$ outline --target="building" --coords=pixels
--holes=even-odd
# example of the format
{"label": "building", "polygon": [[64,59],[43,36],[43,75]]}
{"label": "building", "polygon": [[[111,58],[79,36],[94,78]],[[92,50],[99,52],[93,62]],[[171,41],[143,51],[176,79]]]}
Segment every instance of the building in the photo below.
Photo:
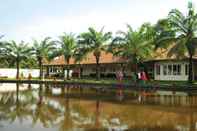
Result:
{"label": "building", "polygon": [[[187,56],[189,55],[185,55],[185,57],[178,57],[174,55],[170,56],[168,56],[168,50],[164,49],[158,49],[154,54],[153,58],[152,58],[146,62],[149,63],[151,63],[153,68],[154,76],[154,80],[165,80],[180,81],[184,81],[188,80],[189,68],[189,59]],[[197,55],[193,57],[193,80],[196,80],[197,78],[197,66],[195,66],[197,63]]]}
{"label": "building", "polygon": [[[49,62],[45,62],[44,66],[46,70],[46,75],[50,77],[56,76],[57,77],[61,77],[63,73],[63,68],[67,69],[68,67],[71,71],[71,75],[75,77],[79,75],[79,71],[81,75],[81,76],[85,77],[92,76],[90,77],[95,77],[96,75],[96,61],[94,55],[91,53],[89,53],[86,58],[81,61],[80,63],[76,63],[74,59],[72,57],[70,60],[70,64],[68,65],[65,61],[64,56],[61,56],[57,57],[51,61]],[[101,52],[100,63],[100,71],[101,77],[114,77],[116,72],[121,69],[124,72],[125,76],[130,76],[132,71],[128,64],[127,65],[127,61],[119,57],[114,57],[111,53]],[[66,70],[65,73],[67,73]]]}
{"label": "building", "polygon": [[[164,49],[160,49],[153,54],[154,55],[142,64],[145,65],[147,73],[149,74],[149,77],[155,80],[166,80],[183,81],[188,79],[189,69],[188,57],[177,59],[176,55],[174,56],[169,57],[168,55],[168,51]],[[96,62],[95,58],[92,53],[89,53],[86,58],[79,63],[76,63],[73,58],[70,60],[70,64],[68,66],[66,63],[63,56],[57,57],[53,60],[50,62],[45,62],[44,66],[46,70],[46,75],[50,77],[62,77],[63,72],[63,68],[70,68],[72,76],[75,77],[79,76],[81,74],[80,76],[86,77],[95,77],[96,75]],[[101,54],[100,63],[100,67],[101,77],[115,77],[116,72],[121,69],[126,77],[131,77],[132,73],[136,70],[134,65],[129,65],[127,61],[128,60],[122,59],[123,58],[113,56],[111,53],[102,52]],[[193,61],[193,79],[197,80],[197,66],[195,66],[197,63],[197,56],[194,56]]]}

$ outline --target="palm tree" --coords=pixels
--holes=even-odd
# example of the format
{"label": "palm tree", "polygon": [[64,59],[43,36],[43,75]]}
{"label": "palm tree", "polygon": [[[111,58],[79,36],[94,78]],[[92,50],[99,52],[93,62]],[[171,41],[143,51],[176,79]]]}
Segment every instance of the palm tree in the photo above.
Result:
{"label": "palm tree", "polygon": [[197,31],[197,14],[194,9],[193,5],[190,1],[188,4],[188,13],[185,15],[178,10],[176,9],[171,10],[169,13],[168,18],[166,23],[172,26],[166,30],[163,30],[162,34],[157,41],[157,47],[163,47],[165,48],[171,46],[169,53],[168,52],[169,56],[173,55],[173,54],[177,56],[182,56],[189,55],[189,71],[188,82],[191,83],[192,83],[193,77],[193,71],[192,66],[193,56],[195,53],[195,52],[197,45],[197,39],[195,35],[195,34]]}
{"label": "palm tree", "polygon": [[142,62],[149,57],[150,57],[152,52],[154,48],[153,42],[154,30],[152,26],[148,23],[144,23],[138,31],[134,31],[131,26],[127,25],[128,30],[127,32],[123,32],[121,31],[117,32],[118,36],[114,38],[110,46],[109,45],[109,49],[116,57],[116,55],[121,57],[127,60],[129,62],[127,63],[134,64],[135,66],[135,71],[139,70],[137,68],[139,63]]}
{"label": "palm tree", "polygon": [[23,60],[25,60],[29,58],[32,54],[31,53],[31,49],[27,46],[29,45],[25,44],[22,40],[18,45],[15,41],[10,41],[12,42],[5,42],[2,47],[4,48],[5,52],[4,51],[3,56],[12,61],[14,62],[12,63],[16,63],[17,72],[16,77],[18,80],[19,76],[20,62]]}
{"label": "palm tree", "polygon": [[[70,59],[74,56],[76,47],[76,42],[74,34],[70,33],[70,34],[63,33],[65,34],[59,37],[60,39],[60,40],[56,42],[59,44],[60,44],[60,48],[55,52],[54,51],[54,56],[52,57],[63,55],[67,65],[67,79],[69,79],[69,75],[70,69],[69,65],[70,63]],[[64,66],[63,69],[63,75],[65,79],[65,74],[64,74],[65,70]]]}
{"label": "palm tree", "polygon": [[47,58],[51,52],[55,50],[54,42],[50,41],[51,38],[50,37],[46,37],[45,39],[39,42],[40,41],[34,40],[33,48],[32,46],[33,53],[36,57],[37,58],[40,70],[40,74],[39,78],[41,79],[43,75],[43,69],[42,65],[43,59]]}
{"label": "palm tree", "polygon": [[102,51],[106,51],[106,46],[111,38],[112,38],[112,33],[110,32],[104,33],[104,29],[103,27],[100,31],[96,31],[94,28],[90,28],[89,27],[88,32],[87,32],[80,34],[78,42],[79,48],[79,50],[80,48],[82,53],[83,51],[85,55],[86,54],[90,52],[93,52],[93,54],[96,60],[96,73],[97,79],[100,79],[100,59],[101,53]]}
{"label": "palm tree", "polygon": [[75,64],[76,62],[79,66],[79,77],[80,79],[83,75],[83,66],[81,65],[81,61],[86,58],[87,54],[87,52],[83,52],[83,50],[79,48],[76,48],[74,55]]}

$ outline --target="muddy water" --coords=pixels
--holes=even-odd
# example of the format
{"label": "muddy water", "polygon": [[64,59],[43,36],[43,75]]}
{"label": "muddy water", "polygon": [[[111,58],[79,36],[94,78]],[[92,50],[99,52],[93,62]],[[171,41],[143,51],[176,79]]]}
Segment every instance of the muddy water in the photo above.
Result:
{"label": "muddy water", "polygon": [[[69,89],[69,90],[62,88],[59,89],[45,88],[43,84],[42,88],[38,88],[33,86],[24,90],[9,91],[0,93],[0,131],[78,131],[89,130],[87,131],[96,130],[120,130],[143,131],[197,131],[197,96],[189,96],[183,93],[173,95],[169,95],[166,93],[161,92],[149,95],[145,95],[141,92],[123,92],[123,96],[120,98],[116,92],[97,92],[93,90]],[[8,85],[20,88],[27,85],[15,85]],[[1,88],[6,88],[6,83],[4,87],[2,84]]]}

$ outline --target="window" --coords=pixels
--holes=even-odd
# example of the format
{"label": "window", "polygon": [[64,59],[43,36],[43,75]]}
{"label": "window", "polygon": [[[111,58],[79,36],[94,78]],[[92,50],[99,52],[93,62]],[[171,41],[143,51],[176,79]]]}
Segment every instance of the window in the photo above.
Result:
{"label": "window", "polygon": [[189,65],[187,64],[185,64],[185,75],[188,75],[189,73]]}
{"label": "window", "polygon": [[168,75],[172,75],[172,65],[168,65]]}
{"label": "window", "polygon": [[179,63],[177,66],[177,75],[181,75],[181,65]]}
{"label": "window", "polygon": [[160,75],[160,65],[156,65],[156,75]]}
{"label": "window", "polygon": [[175,65],[173,65],[173,75],[177,75],[177,66]]}
{"label": "window", "polygon": [[163,68],[163,75],[167,75],[167,65],[164,65]]}
{"label": "window", "polygon": [[179,64],[175,64],[177,65],[173,65],[173,75],[181,75],[181,65]]}
{"label": "window", "polygon": [[[164,64],[162,70],[163,68],[162,72],[164,76],[168,76],[167,75],[169,76],[176,75],[181,75],[182,67],[181,69],[181,64]],[[155,66],[156,70],[156,75],[160,75],[161,69],[161,65],[157,65]],[[187,68],[187,69],[184,70],[188,70],[188,69],[188,65],[187,67],[184,68]],[[186,73],[189,71],[184,72]]]}

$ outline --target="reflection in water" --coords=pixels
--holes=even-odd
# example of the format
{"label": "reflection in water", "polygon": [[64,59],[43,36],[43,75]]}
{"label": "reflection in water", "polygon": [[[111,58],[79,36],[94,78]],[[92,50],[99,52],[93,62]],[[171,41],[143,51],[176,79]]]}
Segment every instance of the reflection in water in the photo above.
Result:
{"label": "reflection in water", "polygon": [[106,94],[84,89],[82,93],[80,89],[71,88],[66,91],[62,88],[63,94],[56,95],[52,95],[50,86],[46,86],[40,84],[38,90],[33,90],[19,91],[21,84],[16,84],[17,92],[6,92],[0,93],[0,131],[9,131],[13,130],[20,131],[32,130],[55,131],[80,130],[80,129],[95,130],[125,130],[140,131],[144,130],[149,131],[178,131],[193,131],[197,130],[196,126],[197,118],[197,114],[196,110],[197,106],[197,96],[180,96],[172,95],[174,96],[160,95],[145,95],[142,93],[132,92],[134,93],[124,93],[124,98],[121,102],[116,99],[116,95],[109,95],[106,91]]}
{"label": "reflection in water", "polygon": [[100,101],[98,99],[96,102],[96,109],[95,116],[96,118],[95,123],[95,127],[98,128],[99,128],[100,124],[99,126],[99,121],[100,109],[99,111],[100,105]]}

